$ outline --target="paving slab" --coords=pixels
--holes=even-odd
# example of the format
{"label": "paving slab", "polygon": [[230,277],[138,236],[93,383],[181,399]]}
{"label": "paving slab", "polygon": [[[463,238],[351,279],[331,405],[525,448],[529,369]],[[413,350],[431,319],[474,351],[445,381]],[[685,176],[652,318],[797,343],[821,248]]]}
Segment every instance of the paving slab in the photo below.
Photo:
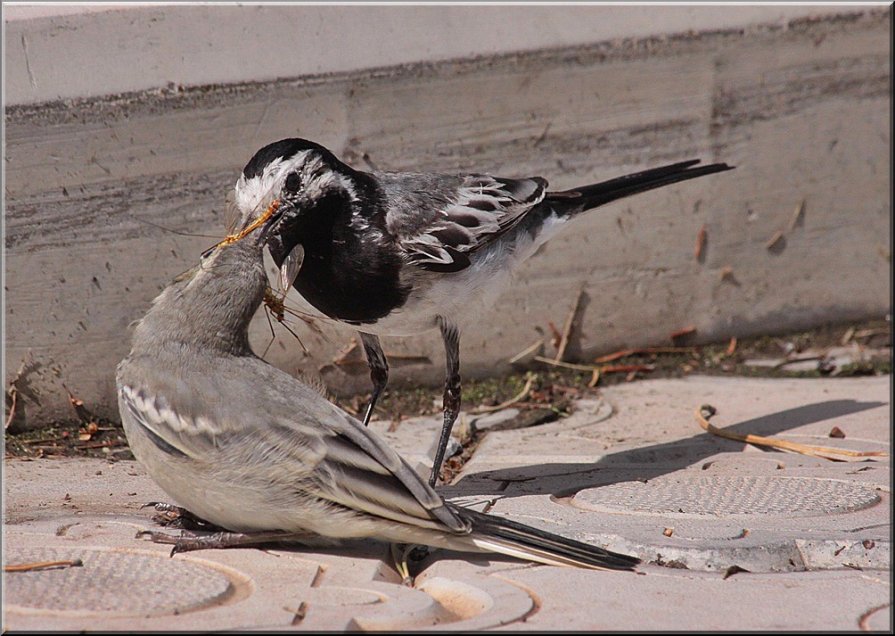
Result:
{"label": "paving slab", "polygon": [[[643,558],[637,573],[618,573],[532,565],[498,556],[436,552],[424,558],[412,586],[404,585],[391,566],[388,545],[370,541],[321,551],[298,548],[207,550],[168,557],[168,547],[135,538],[136,531],[155,527],[143,503],[167,499],[136,462],[74,459],[5,460],[4,563],[81,559],[82,566],[4,574],[4,628],[14,630],[465,630],[502,629],[558,630],[633,629],[674,630],[891,630],[891,473],[889,456],[845,462],[771,451],[708,435],[697,425],[692,412],[706,402],[719,409],[713,425],[738,431],[839,448],[891,451],[890,377],[797,380],[693,377],[685,379],[642,381],[605,388],[599,398],[578,401],[572,416],[528,429],[489,431],[454,481],[440,490],[454,501]],[[427,475],[438,418],[417,418],[399,423],[373,422],[373,426]],[[464,414],[466,425],[484,432],[509,416],[500,413],[476,418]],[[844,438],[828,437],[834,425],[846,434]]]}

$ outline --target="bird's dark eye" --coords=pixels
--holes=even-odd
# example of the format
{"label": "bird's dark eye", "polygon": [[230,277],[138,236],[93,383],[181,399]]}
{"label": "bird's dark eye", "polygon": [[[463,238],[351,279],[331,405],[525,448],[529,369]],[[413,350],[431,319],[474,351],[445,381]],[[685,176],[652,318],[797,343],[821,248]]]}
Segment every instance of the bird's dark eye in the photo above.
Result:
{"label": "bird's dark eye", "polygon": [[295,172],[291,172],[286,178],[284,186],[284,189],[289,192],[295,193],[300,189],[301,185],[301,177]]}

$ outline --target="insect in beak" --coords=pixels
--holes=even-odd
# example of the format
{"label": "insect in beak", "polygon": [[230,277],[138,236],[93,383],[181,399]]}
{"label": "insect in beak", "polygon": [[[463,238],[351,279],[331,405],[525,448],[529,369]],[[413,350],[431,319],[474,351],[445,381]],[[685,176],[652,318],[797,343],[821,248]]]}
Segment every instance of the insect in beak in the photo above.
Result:
{"label": "insect in beak", "polygon": [[260,240],[263,241],[270,227],[276,223],[282,216],[282,212],[277,213],[280,209],[281,203],[280,199],[276,199],[269,204],[265,211],[247,227],[237,233],[231,234],[226,237],[218,243],[201,254],[204,259],[217,248],[230,245],[239,241],[259,228],[263,226]]}

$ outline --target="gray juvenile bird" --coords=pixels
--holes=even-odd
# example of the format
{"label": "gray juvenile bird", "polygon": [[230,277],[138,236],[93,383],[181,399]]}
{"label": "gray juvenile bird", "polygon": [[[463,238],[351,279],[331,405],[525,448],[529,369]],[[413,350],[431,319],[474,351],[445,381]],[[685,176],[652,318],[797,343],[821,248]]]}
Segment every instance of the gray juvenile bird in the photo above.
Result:
{"label": "gray juvenile bird", "polygon": [[542,563],[605,569],[631,570],[639,560],[445,502],[417,473],[377,436],[306,385],[258,358],[249,347],[247,326],[260,305],[267,282],[262,259],[262,242],[268,228],[280,218],[275,213],[259,233],[212,249],[195,268],[177,277],[154,301],[152,307],[135,328],[131,352],[118,366],[117,384],[120,415],[133,454],[163,490],[190,513],[225,530],[217,534],[177,536],[150,532],[154,541],[174,543],[174,551],[241,545],[287,539],[315,545],[362,537],[475,552],[494,552]]}
{"label": "gray juvenile bird", "polygon": [[284,139],[260,149],[245,167],[235,187],[236,203],[243,218],[255,218],[275,202],[282,206],[281,222],[271,229],[269,248],[286,289],[291,285],[327,320],[351,325],[359,331],[369,365],[373,392],[363,420],[366,426],[388,379],[388,364],[379,342],[379,335],[412,335],[439,327],[447,354],[443,423],[429,484],[436,483],[452,427],[460,408],[459,344],[461,328],[473,324],[482,309],[497,298],[514,270],[572,218],[585,211],[630,195],[732,168],[724,164],[697,166],[699,159],[677,163],[562,192],[548,192],[545,178],[508,179],[482,174],[455,175],[356,171],[320,145],[303,139]]}

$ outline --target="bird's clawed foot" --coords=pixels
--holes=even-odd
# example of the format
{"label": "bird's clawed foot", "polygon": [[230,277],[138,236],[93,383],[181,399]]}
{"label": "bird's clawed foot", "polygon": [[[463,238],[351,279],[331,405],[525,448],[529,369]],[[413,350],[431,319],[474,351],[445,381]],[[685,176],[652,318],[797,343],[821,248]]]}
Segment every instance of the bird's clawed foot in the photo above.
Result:
{"label": "bird's clawed foot", "polygon": [[180,535],[175,535],[162,532],[147,530],[143,530],[136,533],[136,538],[148,536],[153,543],[172,545],[170,557],[178,553],[206,549],[222,549],[234,547],[244,547],[275,542],[295,538],[297,534],[285,531],[265,531],[242,533],[223,531],[201,533],[185,530],[181,531]]}
{"label": "bird's clawed foot", "polygon": [[422,562],[430,553],[430,548],[424,545],[410,544],[391,544],[391,550],[392,556],[396,570],[402,578],[402,584],[408,587],[413,587],[415,577],[419,574],[420,566]]}
{"label": "bird's clawed foot", "polygon": [[152,520],[161,526],[179,529],[197,531],[222,531],[223,529],[198,517],[186,509],[175,505],[163,502],[150,502],[140,507],[143,508],[151,507],[158,513],[152,516]]}

